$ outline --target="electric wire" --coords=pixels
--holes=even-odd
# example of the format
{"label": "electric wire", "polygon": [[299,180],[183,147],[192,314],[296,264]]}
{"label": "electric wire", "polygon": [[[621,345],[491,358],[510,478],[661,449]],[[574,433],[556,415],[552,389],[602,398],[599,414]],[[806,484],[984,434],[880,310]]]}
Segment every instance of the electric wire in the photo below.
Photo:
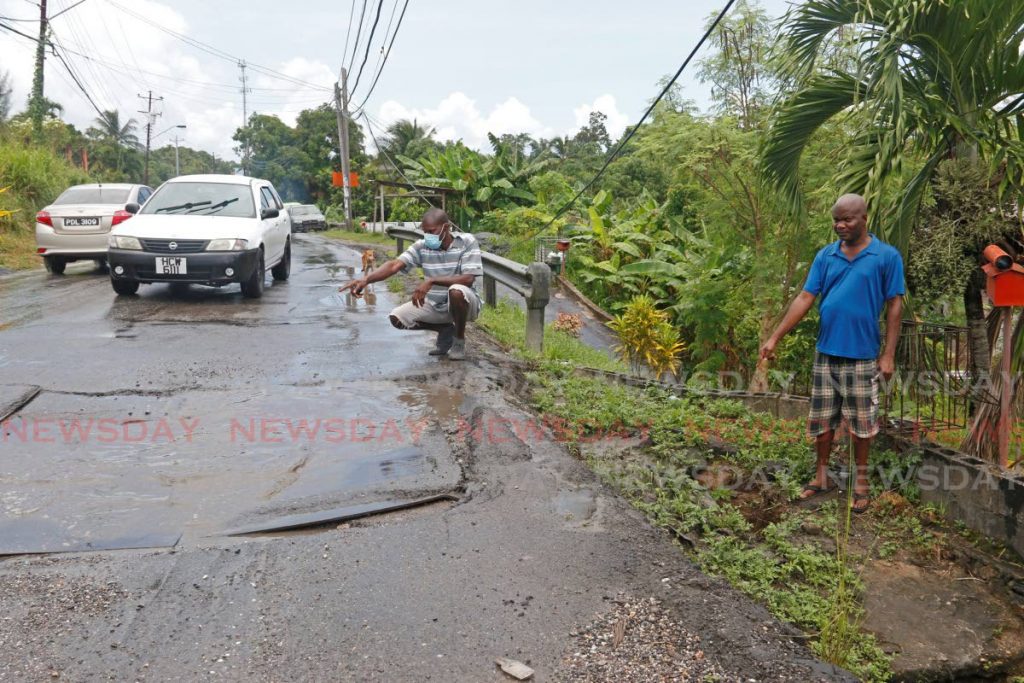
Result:
{"label": "electric wire", "polygon": [[63,65],[68,72],[75,84],[95,110],[100,117],[104,117],[104,113],[100,108],[72,69],[59,50],[55,46],[53,53]]}
{"label": "electric wire", "polygon": [[346,36],[342,53],[342,63],[344,63],[345,57],[347,55],[348,51],[349,40],[351,35],[352,21],[354,17],[354,12],[356,0],[352,0],[350,8],[350,15],[346,33]]}
{"label": "electric wire", "polygon": [[382,43],[380,47],[377,62],[373,68],[374,73],[380,68],[384,52],[384,47],[387,42],[388,36],[390,36],[395,14],[400,0],[395,0],[392,9]]}
{"label": "electric wire", "polygon": [[368,58],[373,39],[380,17],[384,0],[378,0],[377,10],[375,16],[366,45],[364,54],[354,85],[349,91],[349,96],[353,95],[357,89]]}
{"label": "electric wire", "polygon": [[355,110],[357,115],[363,109],[373,92],[379,80],[391,51],[400,28],[410,0],[405,0],[402,11],[400,15],[394,32],[391,37],[391,40],[384,55],[375,77],[366,95]]}
{"label": "electric wire", "polygon": [[356,36],[351,54],[348,58],[347,70],[350,74],[354,63],[355,56],[358,50],[365,14],[367,4],[367,0],[363,0],[361,10],[360,19],[357,28]]}
{"label": "electric wire", "polygon": [[[242,59],[213,46],[170,29],[156,22],[121,5],[113,0],[105,0],[112,6],[142,22],[154,27],[186,44],[219,58],[237,64]],[[247,62],[247,65],[255,71],[269,77],[285,81],[311,89],[329,91],[330,88],[308,82],[258,64]]]}
{"label": "electric wire", "polygon": [[598,172],[575,195],[558,210],[548,223],[535,233],[530,239],[544,232],[588,190],[592,187],[639,129],[642,124],[646,121],[656,106],[668,92],[687,66],[734,4],[736,0],[729,0],[705,32],[679,68],[646,110],[636,125],[629,129],[626,134],[611,152]]}

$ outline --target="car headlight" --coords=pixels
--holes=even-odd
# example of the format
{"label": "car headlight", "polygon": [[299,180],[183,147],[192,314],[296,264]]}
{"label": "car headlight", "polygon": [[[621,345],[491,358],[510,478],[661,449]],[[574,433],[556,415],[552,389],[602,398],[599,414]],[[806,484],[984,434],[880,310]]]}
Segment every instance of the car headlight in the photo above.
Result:
{"label": "car headlight", "polygon": [[207,251],[238,251],[247,249],[248,242],[244,239],[215,239],[210,241],[206,248]]}
{"label": "car headlight", "polygon": [[142,246],[139,240],[135,237],[130,236],[110,235],[108,239],[108,246],[112,248],[135,250],[142,250]]}

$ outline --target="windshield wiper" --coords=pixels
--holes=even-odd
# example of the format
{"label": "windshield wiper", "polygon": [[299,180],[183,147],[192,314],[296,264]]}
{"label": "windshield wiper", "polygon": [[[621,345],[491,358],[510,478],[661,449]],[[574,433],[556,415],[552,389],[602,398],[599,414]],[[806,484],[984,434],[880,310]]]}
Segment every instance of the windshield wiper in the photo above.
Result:
{"label": "windshield wiper", "polygon": [[[225,208],[229,204],[238,201],[238,197],[227,199],[211,206],[201,208],[188,211],[187,213],[192,213],[199,210],[205,210],[209,213]],[[209,204],[209,202],[204,202],[204,204]]]}
{"label": "windshield wiper", "polygon": [[209,204],[212,203],[209,200],[205,201],[192,203],[192,201],[181,205],[169,207],[162,207],[157,209],[155,213],[176,211],[183,209],[191,209],[195,207]]}

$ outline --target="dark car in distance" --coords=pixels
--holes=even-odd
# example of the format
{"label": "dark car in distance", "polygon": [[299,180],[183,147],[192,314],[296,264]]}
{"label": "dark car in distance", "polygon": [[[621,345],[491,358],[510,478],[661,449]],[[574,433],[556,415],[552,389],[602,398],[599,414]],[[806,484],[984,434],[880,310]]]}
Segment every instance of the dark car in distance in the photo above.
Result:
{"label": "dark car in distance", "polygon": [[306,232],[317,229],[326,230],[326,220],[322,212],[314,205],[294,205],[287,208],[291,223],[292,232]]}

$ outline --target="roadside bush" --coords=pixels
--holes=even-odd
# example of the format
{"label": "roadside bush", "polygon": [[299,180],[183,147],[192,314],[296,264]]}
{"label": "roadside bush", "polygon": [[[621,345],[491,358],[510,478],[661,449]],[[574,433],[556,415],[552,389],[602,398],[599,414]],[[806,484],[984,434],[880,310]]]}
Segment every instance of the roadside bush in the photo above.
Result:
{"label": "roadside bush", "polygon": [[39,209],[53,201],[68,186],[91,181],[89,176],[46,148],[27,146],[9,139],[0,139],[0,188],[7,188],[0,200],[7,215],[0,215],[0,266],[12,268],[30,268],[39,264],[34,254],[34,215]]}

